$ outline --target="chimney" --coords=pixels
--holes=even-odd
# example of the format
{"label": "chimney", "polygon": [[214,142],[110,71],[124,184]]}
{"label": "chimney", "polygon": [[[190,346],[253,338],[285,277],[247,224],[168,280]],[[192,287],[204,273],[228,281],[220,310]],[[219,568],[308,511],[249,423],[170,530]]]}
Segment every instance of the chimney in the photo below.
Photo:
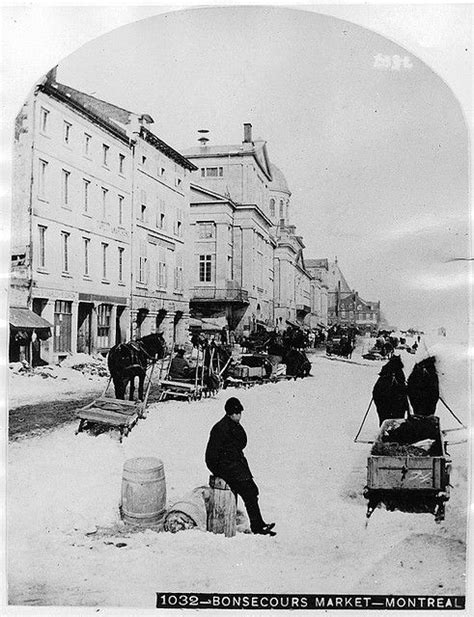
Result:
{"label": "chimney", "polygon": [[202,135],[198,138],[198,142],[200,143],[201,148],[205,148],[206,147],[209,140],[209,138],[205,136],[209,133],[209,130],[205,129],[201,129],[197,132]]}
{"label": "chimney", "polygon": [[252,140],[252,124],[250,123],[244,123],[244,138],[243,143],[253,143]]}

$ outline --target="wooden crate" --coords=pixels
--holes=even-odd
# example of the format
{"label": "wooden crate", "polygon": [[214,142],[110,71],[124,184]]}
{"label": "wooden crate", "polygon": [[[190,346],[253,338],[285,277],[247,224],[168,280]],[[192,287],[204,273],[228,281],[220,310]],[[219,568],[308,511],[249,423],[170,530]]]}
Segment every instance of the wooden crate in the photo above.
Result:
{"label": "wooden crate", "polygon": [[397,490],[445,490],[448,480],[448,472],[445,457],[387,456],[368,456],[367,473],[367,485],[369,489],[380,490],[380,489]]}

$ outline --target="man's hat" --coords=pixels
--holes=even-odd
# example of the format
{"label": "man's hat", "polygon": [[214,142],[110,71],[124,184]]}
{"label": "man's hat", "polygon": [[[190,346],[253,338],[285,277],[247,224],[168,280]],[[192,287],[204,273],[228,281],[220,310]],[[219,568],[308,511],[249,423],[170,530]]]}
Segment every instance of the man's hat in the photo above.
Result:
{"label": "man's hat", "polygon": [[225,406],[225,411],[227,415],[232,415],[236,413],[240,413],[244,409],[239,399],[235,397],[231,397],[226,401]]}

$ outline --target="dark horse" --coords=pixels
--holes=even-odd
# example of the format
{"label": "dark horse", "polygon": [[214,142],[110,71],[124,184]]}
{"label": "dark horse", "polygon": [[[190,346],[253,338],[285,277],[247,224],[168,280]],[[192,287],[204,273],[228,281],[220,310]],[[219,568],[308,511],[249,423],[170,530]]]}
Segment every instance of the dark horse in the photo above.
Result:
{"label": "dark horse", "polygon": [[161,333],[156,333],[148,335],[136,340],[125,343],[121,343],[111,348],[108,354],[107,361],[110,374],[114,384],[116,399],[124,399],[127,385],[129,384],[129,399],[134,400],[135,382],[135,378],[138,377],[138,396],[139,400],[143,401],[144,391],[144,384],[147,366],[157,358],[162,359],[168,349]]}
{"label": "dark horse", "polygon": [[415,364],[408,379],[407,386],[408,396],[415,415],[426,416],[435,414],[437,403],[439,399],[439,383],[437,371],[435,366],[436,362],[435,357],[431,356]]}
{"label": "dark horse", "polygon": [[407,391],[403,369],[403,364],[399,355],[394,355],[390,359],[382,368],[379,374],[379,377],[373,389],[373,399],[376,406],[380,425],[385,419],[404,418],[409,408],[408,404]]}
{"label": "dark horse", "polygon": [[296,349],[292,347],[288,339],[275,332],[271,337],[267,348],[269,356],[275,359],[273,360],[279,363],[279,360],[286,365],[286,374],[295,378],[303,378],[310,375],[311,367],[311,363],[303,349]]}

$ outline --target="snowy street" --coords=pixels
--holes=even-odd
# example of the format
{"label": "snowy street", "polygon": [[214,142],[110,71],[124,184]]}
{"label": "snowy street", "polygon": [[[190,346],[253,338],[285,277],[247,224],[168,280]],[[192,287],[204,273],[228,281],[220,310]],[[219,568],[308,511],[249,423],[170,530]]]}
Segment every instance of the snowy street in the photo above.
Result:
{"label": "snowy street", "polygon": [[[451,498],[446,507],[446,520],[436,525],[433,516],[376,510],[365,527],[366,502],[361,493],[366,481],[366,461],[371,445],[354,443],[354,438],[367,408],[381,363],[362,360],[356,353],[350,362],[313,355],[312,378],[250,388],[221,390],[217,397],[192,403],[172,401],[150,405],[147,420],[141,420],[121,445],[113,432],[94,437],[86,433],[74,434],[78,422],[71,422],[51,432],[10,443],[8,476],[9,596],[10,604],[144,607],[153,609],[156,592],[355,593],[378,594],[465,594],[465,518],[467,506],[467,444],[447,446],[452,459]],[[228,396],[237,396],[244,405],[242,420],[249,442],[245,452],[260,492],[260,502],[264,519],[276,522],[276,538],[239,533],[232,539],[191,529],[173,534],[149,530],[131,534],[118,515],[123,461],[136,456],[156,456],[164,462],[169,505],[194,488],[207,484],[209,475],[204,462],[204,451],[211,426],[223,416],[223,405]],[[464,364],[455,353],[447,353],[445,363],[440,364],[444,397],[464,422],[468,422]],[[373,439],[379,425],[373,406],[360,438]],[[443,428],[453,428],[457,425],[440,403],[437,410]],[[414,359],[402,352],[407,375]]]}

